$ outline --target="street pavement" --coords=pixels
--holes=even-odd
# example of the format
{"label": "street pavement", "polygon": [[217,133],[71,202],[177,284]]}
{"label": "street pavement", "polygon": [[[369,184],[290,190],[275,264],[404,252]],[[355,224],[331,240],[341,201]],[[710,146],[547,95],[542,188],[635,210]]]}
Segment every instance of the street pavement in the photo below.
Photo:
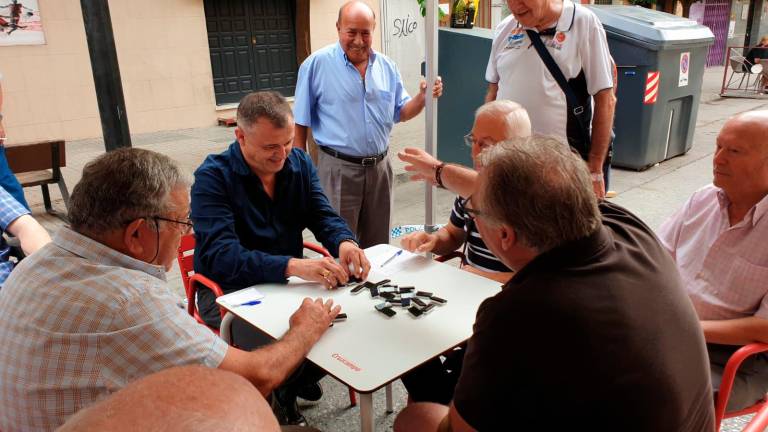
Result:
{"label": "street pavement", "polygon": [[[722,98],[718,96],[723,76],[723,67],[709,69],[705,72],[693,146],[689,152],[640,172],[617,169],[613,170],[611,187],[617,194],[613,201],[626,207],[638,215],[652,228],[656,228],[697,189],[711,182],[711,161],[717,134],[726,119],[738,113],[768,108],[768,99]],[[234,139],[233,128],[209,127],[133,135],[133,146],[154,150],[171,156],[190,174],[201,164],[206,155],[223,151]],[[401,162],[393,154],[405,147],[423,147],[424,114],[408,122],[396,126],[392,136],[390,153],[397,178],[392,226],[407,224],[419,224],[424,222],[424,185],[408,181]],[[359,408],[348,408],[347,388],[329,377],[323,380],[325,395],[319,403],[301,405],[310,423],[321,430],[334,431],[354,431],[359,429]],[[103,141],[99,138],[67,142],[67,166],[62,170],[70,191],[79,179],[83,165],[105,151]],[[39,188],[27,188],[25,192],[34,214],[49,230],[55,230],[62,222],[44,213]],[[377,430],[391,430],[394,414],[385,414],[383,390],[374,395],[374,414]],[[446,222],[454,197],[445,191],[436,191],[436,222]],[[395,413],[404,407],[407,395],[398,380],[394,386]],[[168,282],[183,296],[183,289],[178,269],[175,265],[168,275]],[[729,431],[739,430],[746,418],[727,421],[722,430]],[[63,209],[63,203],[55,186],[52,190],[54,206]],[[595,411],[595,422],[600,423],[600,413]]]}

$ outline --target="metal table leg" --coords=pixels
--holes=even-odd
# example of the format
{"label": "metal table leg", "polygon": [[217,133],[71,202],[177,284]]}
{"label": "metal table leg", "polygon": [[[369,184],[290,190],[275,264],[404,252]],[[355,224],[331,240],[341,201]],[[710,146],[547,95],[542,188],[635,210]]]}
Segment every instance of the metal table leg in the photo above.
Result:
{"label": "metal table leg", "polygon": [[385,388],[386,402],[386,412],[389,414],[393,413],[393,402],[392,383],[388,383]]}
{"label": "metal table leg", "polygon": [[234,319],[234,315],[230,312],[227,312],[223,318],[220,327],[220,338],[224,340],[228,345],[232,345],[231,329],[231,325]]}
{"label": "metal table leg", "polygon": [[360,402],[361,432],[373,432],[374,428],[373,411],[373,393],[360,393]]}

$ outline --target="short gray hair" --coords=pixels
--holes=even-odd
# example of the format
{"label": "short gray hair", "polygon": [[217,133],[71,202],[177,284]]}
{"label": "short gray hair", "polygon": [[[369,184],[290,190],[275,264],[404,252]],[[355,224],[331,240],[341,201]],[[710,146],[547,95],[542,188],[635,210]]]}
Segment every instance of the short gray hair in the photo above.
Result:
{"label": "short gray hair", "polygon": [[265,118],[271,122],[275,128],[284,128],[288,126],[293,117],[292,110],[286,99],[279,93],[272,91],[264,91],[250,93],[241,99],[237,111],[237,125],[242,129],[247,129],[258,121],[259,118]]}
{"label": "short gray hair", "polygon": [[531,135],[531,123],[527,111],[518,103],[508,100],[495,100],[484,104],[477,109],[475,115],[476,119],[482,116],[501,117],[505,122],[505,136],[508,138],[527,137]]}
{"label": "short gray hair", "polygon": [[480,155],[484,168],[483,210],[492,223],[511,226],[523,244],[541,253],[571,241],[585,237],[595,232],[600,225],[600,215],[589,172],[584,161],[567,146],[554,138],[535,136],[504,141],[483,151]]}
{"label": "short gray hair", "polygon": [[128,223],[138,218],[163,215],[170,210],[169,195],[175,187],[187,187],[191,184],[190,177],[169,157],[149,150],[134,148],[123,148],[101,155],[84,166],[81,179],[74,188],[71,196],[68,216],[72,230],[79,232],[99,235],[123,227]]}

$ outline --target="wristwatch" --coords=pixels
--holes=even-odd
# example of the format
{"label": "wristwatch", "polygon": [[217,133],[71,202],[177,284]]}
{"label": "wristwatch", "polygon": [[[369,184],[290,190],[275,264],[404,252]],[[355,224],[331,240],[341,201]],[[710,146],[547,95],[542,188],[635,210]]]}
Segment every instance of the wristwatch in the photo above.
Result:
{"label": "wristwatch", "polygon": [[441,178],[442,171],[446,165],[445,161],[440,163],[440,164],[435,167],[435,182],[437,187],[442,189],[446,189],[442,181],[442,176]]}
{"label": "wristwatch", "polygon": [[595,182],[602,182],[604,181],[604,177],[603,173],[590,173],[592,181]]}

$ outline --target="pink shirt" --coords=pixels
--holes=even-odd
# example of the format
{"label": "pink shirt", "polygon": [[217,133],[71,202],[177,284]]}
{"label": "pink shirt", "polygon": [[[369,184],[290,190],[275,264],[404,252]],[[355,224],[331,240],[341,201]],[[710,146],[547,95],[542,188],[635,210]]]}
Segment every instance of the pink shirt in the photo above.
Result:
{"label": "pink shirt", "polygon": [[727,210],[729,202],[724,192],[712,184],[695,192],[682,208],[663,224],[658,234],[662,243],[676,261],[686,290],[701,320],[723,320],[754,316],[768,320],[768,215],[768,195],[753,207],[740,222],[730,227]]}

